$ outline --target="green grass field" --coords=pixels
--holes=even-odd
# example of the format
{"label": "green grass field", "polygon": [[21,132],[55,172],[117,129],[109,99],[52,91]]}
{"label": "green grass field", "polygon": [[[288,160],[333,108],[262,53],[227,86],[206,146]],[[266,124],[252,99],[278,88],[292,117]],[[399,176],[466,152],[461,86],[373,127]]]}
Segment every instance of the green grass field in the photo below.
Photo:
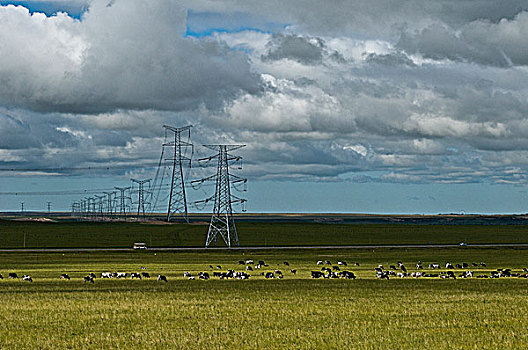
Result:
{"label": "green grass field", "polygon": [[[470,243],[528,243],[528,226],[524,225],[421,225],[399,224],[339,224],[305,223],[254,223],[242,222],[237,224],[241,246],[270,246],[317,245],[321,246],[332,245],[407,244],[456,244],[462,241]],[[134,242],[144,242],[153,247],[200,247],[204,245],[207,232],[207,224],[156,224],[132,223],[70,222],[48,223],[9,221],[0,221],[0,248],[21,248],[25,246],[29,248],[54,247],[131,247]]]}
{"label": "green grass field", "polygon": [[[0,282],[0,349],[119,348],[264,349],[523,349],[528,343],[528,280],[515,278],[450,280],[430,279],[404,279],[376,280],[373,268],[379,264],[393,264],[400,259],[410,270],[419,259],[424,263],[487,262],[486,268],[477,268],[483,274],[495,269],[508,267],[517,271],[528,266],[528,250],[507,248],[413,249],[309,249],[243,251],[217,250],[155,253],[151,251],[70,253],[0,253],[0,273],[6,276],[8,272],[32,275],[34,283],[5,279]],[[266,260],[270,266],[266,270],[282,269],[285,279],[267,280],[259,276],[244,280],[188,280],[183,278],[183,271],[196,272],[209,270],[209,264],[240,270],[239,259]],[[310,271],[317,269],[316,260],[359,262],[360,267],[349,267],[359,277],[355,280],[315,280],[310,278]],[[168,277],[167,284],[150,280],[109,280],[97,279],[94,285],[84,283],[81,278],[90,272],[114,271],[139,272],[142,265],[152,275],[160,273]],[[58,279],[61,273],[69,273],[73,280],[67,281]],[[295,276],[287,271],[284,261],[299,272]]]}

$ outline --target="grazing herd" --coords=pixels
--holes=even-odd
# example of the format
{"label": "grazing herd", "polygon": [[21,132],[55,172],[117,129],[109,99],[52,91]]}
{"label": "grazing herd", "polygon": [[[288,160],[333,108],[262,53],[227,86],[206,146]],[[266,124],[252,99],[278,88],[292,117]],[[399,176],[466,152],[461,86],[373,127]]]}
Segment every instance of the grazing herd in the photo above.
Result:
{"label": "grazing herd", "polygon": [[[320,260],[316,262],[316,265],[325,265],[318,271],[311,271],[311,277],[317,279],[319,278],[334,279],[340,278],[345,279],[356,279],[356,276],[353,272],[345,270],[341,270],[341,267],[345,267],[348,266],[348,263],[344,261],[338,261],[337,265],[333,265],[329,260],[322,261]],[[355,263],[354,266],[359,266],[359,263]]]}
{"label": "grazing herd", "polygon": [[[387,269],[381,264],[374,267],[375,277],[381,280],[388,280],[393,277],[400,278],[438,278],[442,279],[473,278],[528,278],[528,268],[524,268],[520,271],[513,271],[509,268],[499,268],[495,270],[488,270],[485,262],[459,263],[428,263],[424,269],[424,264],[420,261],[411,265],[410,272],[401,260],[394,264],[390,264]],[[223,269],[221,265],[210,264],[205,270],[194,273],[190,271],[185,271],[182,276],[189,280],[208,280],[214,278],[222,280],[249,280],[253,275],[266,279],[283,279],[287,275],[297,275],[297,269],[293,269],[287,261],[271,266],[263,260],[255,261],[251,259],[237,261],[240,269]],[[360,266],[359,262],[349,263],[343,260],[338,261],[334,264],[328,260],[316,260],[317,270],[310,271],[310,277],[314,279],[357,279],[356,273],[350,270]],[[139,280],[152,278],[150,273],[145,271],[139,272],[102,272],[98,275],[91,273],[82,277],[84,283],[95,284],[96,279],[122,279]],[[33,282],[33,278],[28,275],[19,276],[16,272],[9,272],[6,278],[11,279]],[[158,274],[157,282],[168,282],[167,276]],[[58,277],[62,280],[72,280],[68,273],[63,273]],[[0,280],[5,279],[0,273]],[[367,267],[362,271],[369,271]],[[281,265],[285,272],[280,269]],[[140,269],[145,270],[145,266]]]}
{"label": "grazing herd", "polygon": [[[258,275],[263,277],[266,279],[283,279],[284,275],[282,271],[278,269],[271,269],[269,264],[262,260],[260,260],[256,263],[251,259],[237,261],[239,265],[243,265],[243,271],[237,271],[233,269],[229,269],[225,271],[213,271],[210,273],[206,271],[201,271],[196,274],[195,275],[188,271],[183,273],[183,277],[194,281],[198,276],[198,279],[207,280],[211,278],[211,277],[221,279],[247,280],[252,276]],[[289,262],[285,261],[281,264],[278,264],[278,267],[282,265],[288,268],[291,274],[295,275],[298,270],[289,268]],[[214,265],[209,265],[208,270],[215,270]],[[222,270],[222,265],[216,265],[216,270]],[[252,271],[253,275],[248,272]]]}
{"label": "grazing herd", "polygon": [[[147,272],[136,273],[136,272],[129,273],[113,272],[102,272],[99,277],[103,279],[109,278],[124,279],[129,277],[132,279],[141,279],[145,278],[150,279],[151,275]],[[95,273],[90,273],[82,278],[85,283],[90,283],[94,284],[97,277]],[[20,279],[17,273],[11,271],[8,275],[8,279]],[[68,273],[64,273],[58,277],[62,280],[72,280]],[[28,275],[24,275],[20,278],[24,281],[33,282],[32,277]],[[163,275],[158,275],[157,281],[163,282],[167,282],[167,277]],[[4,278],[2,274],[0,274],[0,281]],[[144,269],[144,267],[141,268]]]}
{"label": "grazing herd", "polygon": [[377,279],[388,279],[391,277],[405,278],[409,277],[416,278],[436,278],[445,279],[470,278],[496,278],[507,277],[528,278],[528,268],[523,268],[521,272],[514,272],[509,268],[500,268],[495,270],[491,270],[488,275],[483,269],[487,267],[484,262],[477,263],[472,261],[471,266],[471,270],[469,270],[470,264],[465,262],[453,264],[449,262],[445,262],[445,271],[433,271],[443,268],[439,263],[432,263],[428,264],[428,271],[424,269],[422,262],[420,260],[416,265],[416,271],[408,272],[403,263],[399,260],[397,265],[390,265],[388,269],[384,269],[382,264],[373,269],[375,270]]}

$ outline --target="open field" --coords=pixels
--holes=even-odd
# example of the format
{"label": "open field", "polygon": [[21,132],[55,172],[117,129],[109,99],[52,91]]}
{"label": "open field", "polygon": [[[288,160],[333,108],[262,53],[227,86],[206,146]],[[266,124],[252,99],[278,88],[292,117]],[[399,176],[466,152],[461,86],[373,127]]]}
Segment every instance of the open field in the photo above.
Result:
{"label": "open field", "polygon": [[[317,245],[321,246],[336,245],[408,244],[456,244],[462,241],[469,243],[528,243],[528,225],[434,225],[412,224],[337,224],[296,222],[292,223],[246,222],[237,223],[241,246],[270,246]],[[94,222],[64,222],[52,223],[9,221],[0,221],[0,248],[32,248],[105,247],[131,247],[134,242],[145,242],[148,246],[163,247],[200,247],[204,245],[207,231],[207,224],[153,224],[116,222],[112,223]]]}
{"label": "open field", "polygon": [[[528,250],[507,248],[484,248],[414,249],[311,250],[219,251],[174,252],[60,253],[0,253],[0,273],[14,272],[32,275],[34,283],[5,279],[0,281],[0,343],[2,348],[174,348],[317,349],[321,348],[462,349],[487,348],[516,349],[525,348],[528,340],[528,279],[509,278],[493,279],[404,279],[376,280],[373,268],[379,264],[395,264],[399,259],[411,270],[420,259],[427,268],[427,263],[486,262],[488,266],[476,268],[480,274],[499,268],[512,268],[515,272],[528,265]],[[265,261],[270,265],[266,270],[282,269],[285,279],[267,280],[257,275],[247,280],[188,280],[183,278],[183,272],[211,271],[208,264],[221,265],[223,269],[244,269],[237,261],[248,258]],[[355,280],[313,280],[309,271],[319,269],[316,260],[359,262],[360,266],[347,267],[359,277]],[[82,277],[91,272],[99,273],[104,271],[148,272],[154,275],[161,273],[168,277],[167,283],[151,280],[105,280],[97,278],[94,285],[82,282]],[[298,273],[293,276],[283,264],[286,260]],[[60,273],[69,273],[72,279],[68,281],[59,279]]]}

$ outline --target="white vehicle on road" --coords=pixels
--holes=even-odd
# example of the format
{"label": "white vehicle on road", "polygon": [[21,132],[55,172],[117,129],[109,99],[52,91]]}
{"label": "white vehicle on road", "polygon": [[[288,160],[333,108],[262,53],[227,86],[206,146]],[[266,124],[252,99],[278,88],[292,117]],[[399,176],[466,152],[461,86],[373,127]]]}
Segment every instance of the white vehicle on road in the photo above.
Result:
{"label": "white vehicle on road", "polygon": [[147,249],[146,243],[138,242],[136,243],[134,243],[133,248],[135,250]]}

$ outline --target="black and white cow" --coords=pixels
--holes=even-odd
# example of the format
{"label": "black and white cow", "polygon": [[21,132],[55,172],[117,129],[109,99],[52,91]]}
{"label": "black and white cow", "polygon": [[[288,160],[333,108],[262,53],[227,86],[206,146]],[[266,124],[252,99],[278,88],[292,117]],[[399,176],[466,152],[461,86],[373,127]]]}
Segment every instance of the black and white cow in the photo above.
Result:
{"label": "black and white cow", "polygon": [[33,281],[31,277],[32,276],[27,275],[23,275],[22,278],[23,281],[33,282]]}
{"label": "black and white cow", "polygon": [[163,275],[159,275],[158,274],[157,281],[161,282],[162,281],[167,282],[167,277]]}
{"label": "black and white cow", "polygon": [[87,283],[87,282],[90,283],[94,284],[94,278],[88,275],[89,276],[85,276],[84,278],[84,282]]}

